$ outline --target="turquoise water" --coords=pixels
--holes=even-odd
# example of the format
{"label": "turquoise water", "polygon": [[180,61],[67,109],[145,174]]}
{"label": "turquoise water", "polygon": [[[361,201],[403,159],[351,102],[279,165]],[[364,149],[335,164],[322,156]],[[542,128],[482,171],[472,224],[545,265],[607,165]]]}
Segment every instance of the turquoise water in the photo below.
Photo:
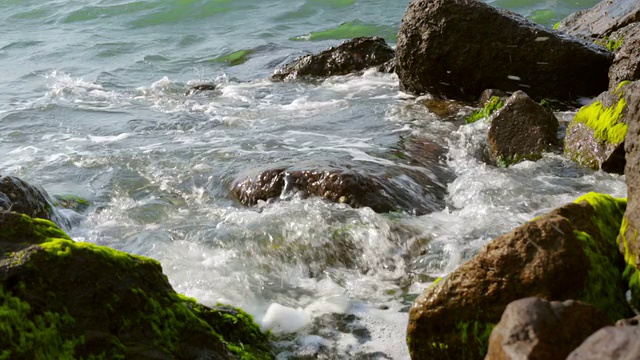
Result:
{"label": "turquoise water", "polygon": [[[79,1],[4,1],[0,3],[0,149],[0,173],[14,175],[41,186],[53,194],[76,194],[90,199],[94,204],[79,225],[68,231],[76,240],[93,242],[160,259],[173,287],[210,305],[223,300],[245,308],[276,335],[276,349],[282,359],[316,356],[327,359],[407,359],[404,335],[410,301],[436,277],[451,271],[490,239],[547,210],[592,190],[625,196],[624,178],[583,169],[552,153],[535,163],[526,162],[507,170],[483,165],[480,155],[486,143],[486,123],[462,126],[462,121],[439,119],[413,98],[399,92],[397,76],[372,71],[313,83],[273,83],[266,79],[276,67],[304,53],[321,50],[350,37],[368,35],[383,36],[392,44],[408,1],[368,0],[309,0],[303,1],[213,0]],[[444,210],[423,216],[400,213],[381,214],[283,193],[283,200],[246,209],[229,196],[229,187],[248,171],[281,165],[326,164],[373,174],[387,167],[405,167],[429,176],[438,171],[450,172]],[[570,1],[496,0],[488,3],[512,10],[548,26],[576,10],[591,6],[597,1]],[[404,146],[411,138],[443,151],[444,156],[419,166],[407,160]],[[214,81],[217,91],[185,96],[188,85]],[[566,121],[571,113],[557,115]]]}

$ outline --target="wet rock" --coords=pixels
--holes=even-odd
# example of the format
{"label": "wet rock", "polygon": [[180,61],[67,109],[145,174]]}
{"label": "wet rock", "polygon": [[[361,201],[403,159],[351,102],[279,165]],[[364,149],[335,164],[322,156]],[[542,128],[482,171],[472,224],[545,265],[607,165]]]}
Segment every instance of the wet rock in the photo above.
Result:
{"label": "wet rock", "polygon": [[401,168],[390,167],[382,169],[377,175],[364,174],[352,169],[321,168],[314,169],[278,168],[264,171],[256,175],[251,175],[235,183],[230,191],[243,205],[254,205],[260,200],[276,199],[296,193],[306,196],[319,196],[333,202],[347,204],[355,208],[367,206],[380,213],[395,211],[405,211],[410,213],[425,214],[442,208],[446,189],[444,184],[433,180],[425,173],[417,169],[413,170],[405,170]]}
{"label": "wet rock", "polygon": [[640,79],[640,23],[635,23],[623,29],[623,31],[616,32],[612,37],[621,41],[621,45],[614,51],[614,58],[613,63],[609,71],[610,89],[614,89],[620,83],[624,81],[631,80],[631,81]]}
{"label": "wet rock", "polygon": [[415,94],[431,93],[435,96],[468,101],[474,101],[485,88],[492,88],[508,91],[524,90],[536,101],[546,98],[571,101],[583,96],[591,96],[606,90],[608,83],[607,74],[612,56],[604,49],[589,42],[561,34],[532,23],[516,14],[496,9],[478,0],[413,0],[409,6],[404,16],[398,37],[396,54],[397,66],[396,72],[400,78],[401,90]]}
{"label": "wet rock", "polygon": [[359,37],[347,41],[337,46],[326,50],[320,53],[301,57],[289,64],[275,70],[272,79],[278,81],[283,81],[309,77],[327,77],[337,75],[343,75],[381,65],[394,58],[395,54],[394,50],[390,48],[382,38],[376,37]]}
{"label": "wet rock", "polygon": [[480,95],[478,101],[478,105],[483,106],[493,98],[495,97],[499,98],[503,102],[507,100],[508,99],[510,95],[506,92],[496,89],[485,89]]}
{"label": "wet rock", "polygon": [[489,342],[489,348],[485,360],[514,360],[518,359],[541,360],[565,360],[568,354],[578,346],[590,335],[601,328],[610,324],[606,316],[596,308],[588,304],[572,300],[549,302],[535,297],[531,297],[511,302],[506,308],[499,322],[493,330]]}
{"label": "wet rock", "polygon": [[496,96],[492,96],[483,103],[483,107],[477,110],[473,111],[470,115],[465,118],[466,123],[470,124],[483,119],[488,119],[495,112],[500,109],[504,106],[504,102],[503,98]]}
{"label": "wet rock", "polygon": [[396,61],[395,57],[390,60],[379,66],[377,70],[380,72],[387,73],[395,73],[396,65]]}
{"label": "wet rock", "polygon": [[456,118],[459,113],[464,110],[466,106],[464,103],[454,100],[430,99],[425,99],[420,101],[428,110],[437,116],[441,118],[446,120]]}
{"label": "wet rock", "polygon": [[604,92],[590,104],[581,108],[568,126],[564,141],[564,152],[567,157],[581,164],[596,170],[601,169],[606,172],[617,173],[623,173],[625,164],[624,143],[630,119],[629,108],[637,105],[637,97],[633,98],[632,95],[640,92],[640,82],[633,83],[622,83],[616,90]]}
{"label": "wet rock", "polygon": [[557,132],[559,124],[553,112],[534,101],[522,91],[517,91],[505,102],[504,106],[491,117],[491,124],[488,134],[488,138],[491,155],[498,165],[507,166],[525,160],[536,160],[541,158],[543,152],[549,149],[551,145],[558,145]]}
{"label": "wet rock", "polygon": [[91,202],[86,199],[73,195],[67,194],[65,195],[54,195],[53,197],[55,206],[60,207],[66,209],[72,210],[78,213],[83,213],[91,206]]}
{"label": "wet rock", "polygon": [[620,327],[608,326],[598,331],[586,339],[579,347],[569,354],[566,360],[633,360],[640,359],[640,343],[638,340],[640,337],[640,327],[636,326],[626,326]]}
{"label": "wet rock", "polygon": [[569,16],[560,22],[557,29],[571,35],[586,38],[601,39],[610,35],[615,31],[640,20],[640,3],[636,0],[605,0],[600,2],[593,8],[577,12]]}
{"label": "wet rock", "polygon": [[624,199],[614,199],[607,195],[590,193],[569,204],[559,208],[491,241],[471,260],[462,265],[449,275],[428,288],[416,299],[410,311],[407,338],[411,359],[483,359],[486,352],[490,334],[509,302],[526,297],[535,296],[547,300],[576,299],[593,305],[605,313],[611,322],[629,315],[630,311],[624,296],[625,289],[619,267],[623,260],[617,248],[616,238],[626,204]]}
{"label": "wet rock", "polygon": [[0,340],[3,356],[14,359],[106,358],[155,359],[225,359],[248,358],[273,359],[267,336],[261,333],[249,315],[238,309],[207,308],[190,299],[175,293],[157,261],[88,243],[76,243],[52,222],[12,212],[0,212],[0,310],[4,330]]}
{"label": "wet rock", "polygon": [[215,84],[204,83],[202,84],[198,84],[189,86],[189,87],[185,93],[185,97],[193,94],[202,92],[207,91],[212,91],[216,89],[217,88]]}
{"label": "wet rock", "polygon": [[640,310],[640,273],[638,269],[640,266],[640,239],[637,237],[640,232],[640,92],[636,91],[635,93],[630,94],[630,99],[627,111],[628,111],[629,127],[624,147],[626,155],[626,160],[625,173],[627,185],[628,206],[624,216],[624,220],[619,236],[620,249],[624,254],[627,265],[625,272],[625,278],[628,282],[632,297],[632,303],[636,310]]}
{"label": "wet rock", "polygon": [[0,175],[0,210],[12,211],[28,215],[28,216],[37,218],[48,219],[65,228],[70,228],[70,224],[55,208],[53,204],[54,202],[49,196],[45,190],[38,186],[34,186],[16,177]]}

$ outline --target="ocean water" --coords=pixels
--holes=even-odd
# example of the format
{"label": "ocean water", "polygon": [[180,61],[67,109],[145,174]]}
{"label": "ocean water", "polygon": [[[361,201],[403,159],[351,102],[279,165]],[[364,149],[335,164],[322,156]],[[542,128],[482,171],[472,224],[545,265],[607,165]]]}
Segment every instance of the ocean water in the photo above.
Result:
{"label": "ocean water", "polygon": [[[69,233],[78,241],[87,241],[159,259],[174,288],[207,304],[230,303],[251,312],[264,329],[272,329],[278,359],[408,359],[404,338],[408,308],[415,297],[435,278],[453,270],[493,237],[591,190],[626,196],[624,177],[586,170],[555,154],[503,170],[483,163],[481,154],[486,143],[487,124],[462,125],[466,109],[446,120],[428,111],[417,98],[399,92],[397,76],[370,71],[313,82],[272,83],[268,78],[274,68],[308,52],[318,51],[353,36],[382,35],[392,45],[408,0],[300,0],[278,1],[240,0],[73,0],[59,1],[8,0],[0,4],[0,172],[43,186],[50,194],[76,194],[92,201],[92,207]],[[370,174],[386,167],[409,167],[426,175],[446,173],[444,204],[439,211],[420,216],[399,212],[384,214],[286,193],[280,199],[249,208],[236,203],[228,189],[249,172],[281,165],[300,165],[351,168]],[[550,26],[572,12],[595,5],[595,0],[497,0],[488,2]],[[217,83],[217,91],[185,95],[190,84]],[[427,157],[418,165],[411,160],[417,149]],[[565,124],[573,113],[557,113]]]}

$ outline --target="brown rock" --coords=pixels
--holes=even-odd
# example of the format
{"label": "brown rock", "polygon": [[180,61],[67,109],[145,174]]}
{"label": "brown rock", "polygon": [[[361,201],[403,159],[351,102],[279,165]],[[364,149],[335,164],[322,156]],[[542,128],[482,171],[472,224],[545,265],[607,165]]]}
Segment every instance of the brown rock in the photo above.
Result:
{"label": "brown rock", "polygon": [[493,114],[488,134],[491,155],[499,165],[507,166],[523,160],[537,160],[542,156],[542,152],[548,150],[550,146],[558,143],[557,137],[558,121],[552,111],[535,102],[522,91],[517,91],[505,102],[504,106]]}
{"label": "brown rock", "polygon": [[637,340],[640,339],[640,327],[636,326],[626,326],[620,327],[608,326],[598,331],[586,339],[579,347],[569,354],[566,360],[635,360],[640,359],[640,342]]}
{"label": "brown rock", "polygon": [[362,37],[349,40],[337,46],[326,50],[318,54],[303,56],[288,64],[280,68],[276,69],[272,77],[273,80],[282,81],[308,77],[325,77],[337,75],[343,75],[362,70],[367,68],[381,65],[394,58],[395,54],[394,50],[389,47],[383,38],[376,37]]}
{"label": "brown rock", "polygon": [[513,13],[496,9],[480,1],[474,0],[414,0],[410,4],[404,16],[398,36],[396,57],[401,89],[412,94],[430,93],[434,96],[473,102],[485,88],[492,88],[508,91],[524,90],[536,101],[546,98],[571,101],[583,96],[593,96],[605,90],[608,85],[607,73],[611,62],[611,55],[603,48],[586,41],[573,38],[537,25]]}
{"label": "brown rock", "polygon": [[600,2],[592,8],[574,13],[561,21],[557,29],[571,35],[586,38],[596,38],[600,39],[609,36],[615,31],[624,27],[640,19],[640,3],[636,0],[606,0]]}
{"label": "brown rock", "polygon": [[490,333],[509,302],[525,297],[535,296],[548,300],[576,299],[590,303],[605,313],[611,321],[628,316],[630,312],[624,296],[624,288],[619,268],[621,260],[615,239],[622,217],[625,202],[606,195],[590,194],[555,210],[491,241],[471,260],[461,266],[445,278],[425,290],[415,301],[410,311],[407,338],[411,359],[482,359],[485,355]]}
{"label": "brown rock", "polygon": [[518,359],[541,360],[565,360],[568,354],[584,341],[590,334],[611,323],[606,316],[596,308],[588,304],[572,300],[549,302],[535,297],[531,297],[511,302],[506,308],[499,322],[493,330],[489,342],[489,348],[485,360],[514,360]]}
{"label": "brown rock", "polygon": [[622,45],[614,51],[614,58],[613,63],[609,71],[610,89],[614,89],[623,81],[631,81],[640,79],[640,23],[635,23],[612,35],[613,38],[622,40]]}

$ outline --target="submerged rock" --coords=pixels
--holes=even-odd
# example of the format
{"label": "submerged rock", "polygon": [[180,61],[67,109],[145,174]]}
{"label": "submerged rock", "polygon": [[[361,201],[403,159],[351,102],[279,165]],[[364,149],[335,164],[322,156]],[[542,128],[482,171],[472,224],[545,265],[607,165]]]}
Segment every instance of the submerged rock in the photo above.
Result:
{"label": "submerged rock", "polygon": [[78,213],[83,213],[91,206],[91,202],[86,199],[82,198],[78,196],[72,195],[66,194],[68,195],[54,195],[53,197],[55,206],[63,208],[72,210]]}
{"label": "submerged rock", "polygon": [[609,326],[599,330],[585,340],[579,347],[569,354],[566,360],[635,360],[640,359],[640,343],[638,340],[640,337],[640,327],[636,326],[625,326],[621,327],[615,326]]}
{"label": "submerged rock", "polygon": [[534,101],[522,91],[517,91],[505,102],[504,106],[491,117],[491,125],[488,132],[488,138],[491,155],[498,165],[507,166],[525,160],[536,160],[541,158],[543,152],[547,150],[553,145],[558,145],[557,132],[559,124],[553,112]]}
{"label": "submerged rock", "polygon": [[377,37],[359,37],[347,41],[335,47],[330,48],[317,54],[303,56],[288,64],[280,68],[276,69],[272,77],[273,80],[282,81],[291,80],[308,77],[327,77],[337,75],[343,75],[381,65],[393,59],[395,55],[394,50],[389,47],[383,38]]}
{"label": "submerged rock", "polygon": [[407,341],[412,359],[482,359],[485,355],[490,334],[509,302],[525,297],[535,296],[547,300],[575,299],[591,304],[606,314],[611,322],[631,314],[624,296],[625,288],[619,267],[623,261],[617,247],[616,238],[626,204],[626,200],[613,198],[607,195],[590,193],[569,204],[559,208],[491,241],[472,259],[438,282],[426,289],[415,301],[411,308],[407,333]]}
{"label": "submerged rock", "polygon": [[590,104],[581,108],[568,126],[564,141],[564,152],[567,157],[581,164],[597,170],[601,169],[607,172],[623,173],[625,164],[624,143],[630,119],[629,114],[629,107],[637,106],[637,100],[632,100],[632,95],[640,92],[640,83],[621,83],[616,90],[603,93]]}
{"label": "submerged rock", "polygon": [[103,358],[158,359],[272,359],[267,336],[261,333],[249,315],[238,309],[207,308],[190,299],[175,293],[162,271],[160,264],[154,260],[87,243],[75,243],[63,231],[50,221],[12,212],[0,212],[0,323],[0,348],[3,356],[13,359]]}
{"label": "submerged rock", "polygon": [[540,360],[565,360],[568,354],[584,341],[590,335],[601,328],[611,323],[603,313],[591,305],[573,300],[559,301],[546,301],[535,297],[531,297],[512,302],[507,306],[499,322],[493,330],[489,342],[488,352],[485,360],[515,360],[519,359]]}
{"label": "submerged rock", "polygon": [[601,39],[610,35],[615,31],[640,20],[640,3],[636,0],[617,0],[613,1],[605,0],[599,3],[590,9],[579,11],[569,16],[560,22],[556,29],[572,35],[586,38]]}
{"label": "submerged rock", "polygon": [[397,73],[400,79],[401,89],[412,94],[430,93],[436,96],[467,101],[474,101],[485,88],[492,88],[508,91],[524,90],[537,101],[546,98],[573,101],[582,96],[591,96],[606,90],[608,83],[607,74],[612,57],[605,49],[586,41],[573,38],[532,23],[518,15],[496,9],[478,0],[413,0],[409,6],[403,18],[397,41]]}

